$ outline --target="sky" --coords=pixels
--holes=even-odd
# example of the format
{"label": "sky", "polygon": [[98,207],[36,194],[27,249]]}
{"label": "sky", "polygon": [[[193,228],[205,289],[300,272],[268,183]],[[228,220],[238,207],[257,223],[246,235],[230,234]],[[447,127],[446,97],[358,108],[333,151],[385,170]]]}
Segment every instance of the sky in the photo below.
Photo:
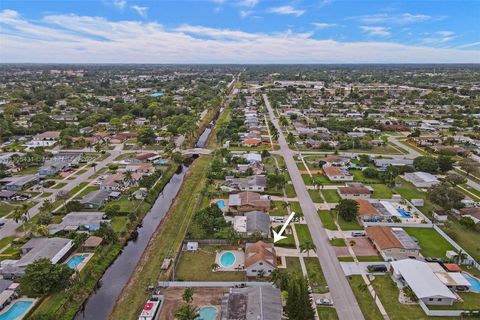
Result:
{"label": "sky", "polygon": [[290,0],[59,0],[0,0],[0,63],[30,62],[35,63],[480,63],[480,0]]}

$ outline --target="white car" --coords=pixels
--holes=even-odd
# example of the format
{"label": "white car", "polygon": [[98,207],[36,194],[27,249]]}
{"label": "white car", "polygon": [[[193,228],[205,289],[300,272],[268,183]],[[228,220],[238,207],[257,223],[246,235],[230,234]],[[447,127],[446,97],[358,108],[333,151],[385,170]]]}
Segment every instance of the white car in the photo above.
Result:
{"label": "white car", "polygon": [[331,306],[333,305],[333,302],[331,300],[324,298],[320,298],[315,301],[316,305]]}

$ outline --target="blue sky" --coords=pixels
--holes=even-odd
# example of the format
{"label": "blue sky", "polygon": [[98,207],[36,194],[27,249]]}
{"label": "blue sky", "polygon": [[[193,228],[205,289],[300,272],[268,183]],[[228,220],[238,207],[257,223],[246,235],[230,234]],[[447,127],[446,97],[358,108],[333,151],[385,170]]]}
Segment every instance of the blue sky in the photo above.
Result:
{"label": "blue sky", "polygon": [[480,63],[480,0],[389,1],[385,0],[366,1],[360,0],[203,0],[157,1],[131,0],[14,0],[1,0],[0,5],[0,62],[56,62],[195,63],[305,63],[474,62]]}

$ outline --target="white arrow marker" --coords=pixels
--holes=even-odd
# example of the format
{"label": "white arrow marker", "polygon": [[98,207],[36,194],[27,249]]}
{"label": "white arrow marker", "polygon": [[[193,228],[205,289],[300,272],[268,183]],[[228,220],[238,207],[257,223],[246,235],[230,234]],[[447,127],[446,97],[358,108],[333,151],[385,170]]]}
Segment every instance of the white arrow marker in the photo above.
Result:
{"label": "white arrow marker", "polygon": [[290,222],[293,218],[295,214],[295,212],[292,212],[287,219],[287,220],[280,230],[279,233],[275,232],[275,230],[272,230],[274,239],[274,243],[283,239],[287,238],[286,236],[282,236],[282,235]]}

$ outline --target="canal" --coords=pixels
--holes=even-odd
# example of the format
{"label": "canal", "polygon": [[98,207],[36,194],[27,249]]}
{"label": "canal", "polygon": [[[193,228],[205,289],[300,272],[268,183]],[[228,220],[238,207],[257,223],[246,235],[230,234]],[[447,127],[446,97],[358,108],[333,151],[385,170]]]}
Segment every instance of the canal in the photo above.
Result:
{"label": "canal", "polygon": [[[166,185],[156,200],[150,211],[146,215],[142,221],[142,225],[137,230],[137,236],[133,239],[127,242],[121,253],[114,262],[106,271],[99,282],[98,288],[92,293],[80,311],[76,315],[75,320],[86,320],[107,319],[115,303],[116,299],[130,278],[152,235],[168,212],[171,205],[178,193],[182,185],[185,176],[188,170],[188,166],[182,166]],[[207,141],[212,129],[206,128],[196,143],[196,147],[203,148]]]}

